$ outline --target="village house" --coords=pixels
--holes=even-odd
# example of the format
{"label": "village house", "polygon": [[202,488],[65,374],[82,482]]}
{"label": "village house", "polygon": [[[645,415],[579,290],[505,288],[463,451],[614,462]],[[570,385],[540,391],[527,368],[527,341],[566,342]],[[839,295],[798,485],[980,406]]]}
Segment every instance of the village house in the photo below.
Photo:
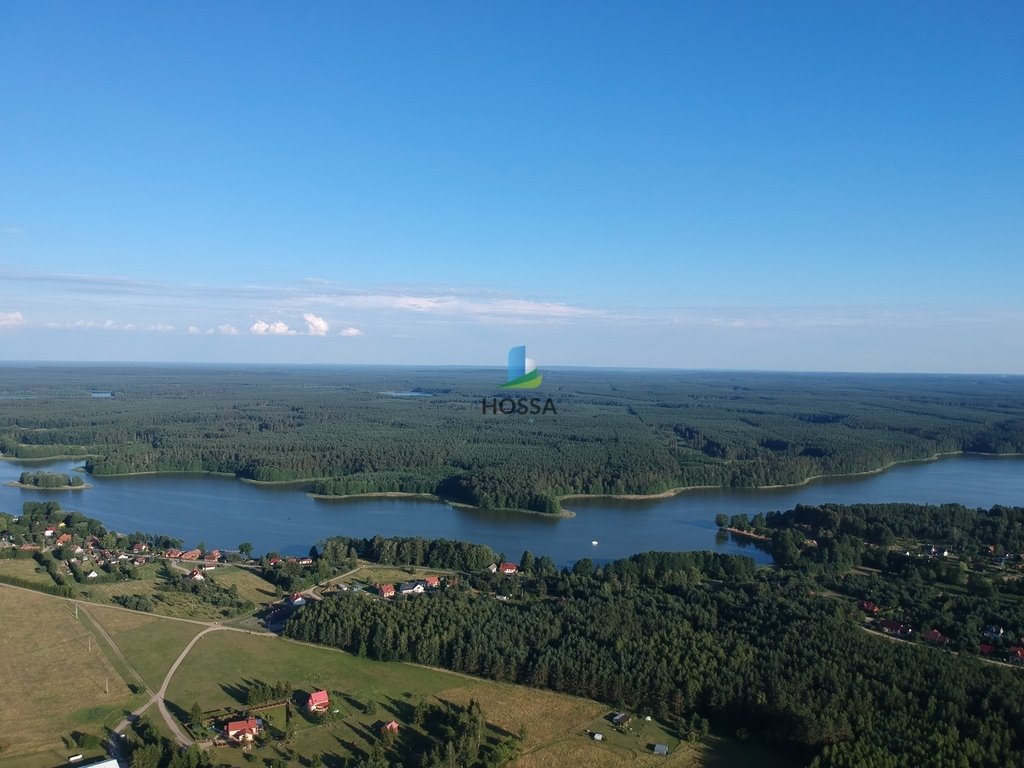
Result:
{"label": "village house", "polygon": [[62,533],[55,541],[55,546],[62,546],[66,544],[72,540],[72,536],[67,533]]}
{"label": "village house", "polygon": [[622,727],[626,725],[630,722],[631,718],[627,713],[618,712],[613,714],[611,720],[614,725]]}
{"label": "village house", "polygon": [[168,558],[180,558],[182,554],[182,550],[172,548],[165,551],[165,556]]}
{"label": "village house", "polygon": [[197,560],[201,555],[201,551],[198,549],[193,549],[188,551],[181,554],[181,559],[186,560]]}
{"label": "village house", "polygon": [[988,656],[992,654],[994,650],[994,646],[987,644],[979,644],[979,654],[984,656]]}
{"label": "village house", "polygon": [[329,706],[329,696],[327,691],[323,690],[313,691],[308,698],[307,707],[308,711],[313,712],[326,712]]}
{"label": "village house", "polygon": [[946,645],[949,639],[936,629],[932,629],[924,635],[924,640],[932,644],[940,646]]}
{"label": "village house", "polygon": [[392,598],[395,594],[395,587],[391,584],[382,584],[378,586],[378,592],[381,597],[386,598]]}
{"label": "village house", "polygon": [[516,564],[508,562],[503,562],[499,568],[500,572],[504,575],[511,575],[517,573],[518,567]]}
{"label": "village house", "polygon": [[440,581],[438,576],[426,576],[424,580],[425,583],[428,588],[435,588],[439,587]]}
{"label": "village house", "polygon": [[132,547],[132,551],[137,554],[142,553],[148,551],[148,545],[144,542],[136,542]]}
{"label": "village house", "polygon": [[289,604],[295,607],[305,605],[307,601],[303,595],[299,593],[292,593],[288,598]]}
{"label": "village house", "polygon": [[900,622],[889,620],[884,620],[879,623],[880,629],[887,634],[904,638],[909,637],[913,631],[911,627]]}
{"label": "village house", "polygon": [[137,557],[132,560],[134,565],[139,566],[145,565],[147,561],[144,557]]}
{"label": "village house", "polygon": [[207,562],[218,562],[221,556],[221,552],[217,549],[213,549],[215,550],[210,551],[205,554],[204,559]]}
{"label": "village house", "polygon": [[279,557],[272,557],[268,559],[268,564],[273,567],[281,563],[282,559]]}
{"label": "village house", "polygon": [[858,608],[865,613],[871,615],[876,615],[880,612],[880,608],[874,603],[869,601],[861,600],[858,603]]}
{"label": "village house", "polygon": [[419,582],[404,582],[399,585],[398,589],[399,593],[404,595],[413,594],[422,594],[425,590],[424,584]]}
{"label": "village house", "polygon": [[196,582],[204,581],[205,577],[201,571],[197,569],[192,569],[194,570],[190,571],[187,578],[191,581]]}
{"label": "village house", "polygon": [[1024,662],[1024,647],[1016,646],[1009,649],[1007,656],[1008,660],[1015,663],[1020,663]]}
{"label": "village house", "polygon": [[985,628],[983,633],[985,637],[991,640],[998,640],[1004,633],[1004,628],[996,625],[990,625]]}
{"label": "village house", "polygon": [[56,526],[47,526],[44,531],[44,537],[52,537],[57,531]]}
{"label": "village house", "polygon": [[655,755],[668,756],[668,749],[667,745],[661,744],[655,744],[653,747],[653,752]]}
{"label": "village house", "polygon": [[252,742],[258,734],[262,732],[262,721],[256,718],[249,718],[245,720],[233,721],[228,723],[225,728],[225,733],[229,739],[239,742]]}
{"label": "village house", "polygon": [[309,557],[305,557],[300,559],[297,561],[299,565],[308,566],[313,564],[313,559]]}
{"label": "village house", "polygon": [[393,720],[385,724],[381,727],[380,731],[382,735],[386,734],[390,732],[397,734],[399,732],[400,728],[399,724]]}

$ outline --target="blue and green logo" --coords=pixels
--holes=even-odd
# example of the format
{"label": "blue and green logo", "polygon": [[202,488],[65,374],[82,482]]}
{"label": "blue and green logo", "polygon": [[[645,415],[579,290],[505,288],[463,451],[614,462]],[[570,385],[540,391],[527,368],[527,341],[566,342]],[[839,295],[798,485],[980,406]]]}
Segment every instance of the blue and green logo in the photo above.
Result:
{"label": "blue and green logo", "polygon": [[510,349],[508,355],[508,381],[500,387],[506,389],[535,389],[541,385],[543,377],[536,369],[536,365],[534,361],[526,357],[526,346],[522,345]]}

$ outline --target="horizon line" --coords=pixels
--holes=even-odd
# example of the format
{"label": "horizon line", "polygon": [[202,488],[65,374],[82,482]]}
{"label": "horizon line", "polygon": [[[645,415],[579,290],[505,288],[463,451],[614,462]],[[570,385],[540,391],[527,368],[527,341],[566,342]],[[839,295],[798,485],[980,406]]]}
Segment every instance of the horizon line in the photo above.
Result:
{"label": "horizon line", "polygon": [[[271,368],[278,367],[307,368],[375,368],[468,369],[484,371],[503,371],[507,366],[490,364],[402,363],[376,363],[268,362],[129,361],[43,360],[0,360],[0,367],[41,366],[136,367],[171,367],[181,369],[211,367],[228,367]],[[1024,373],[982,371],[960,372],[943,371],[841,370],[707,367],[699,368],[687,368],[663,366],[567,365],[544,365],[545,371],[572,370],[590,371],[710,373],[853,375],[934,376],[950,377],[981,376],[1007,378],[1024,378]]]}

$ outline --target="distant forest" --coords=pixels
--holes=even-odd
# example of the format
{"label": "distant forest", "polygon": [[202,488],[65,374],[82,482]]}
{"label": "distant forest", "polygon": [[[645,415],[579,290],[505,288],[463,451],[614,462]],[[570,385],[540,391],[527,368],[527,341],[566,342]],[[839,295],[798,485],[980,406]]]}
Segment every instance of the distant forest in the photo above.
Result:
{"label": "distant forest", "polygon": [[[898,461],[928,458],[936,453],[966,451],[1001,453],[1024,451],[1024,377],[743,373],[575,370],[546,372],[541,396],[555,401],[557,414],[484,414],[481,400],[510,395],[498,389],[503,372],[470,369],[226,367],[221,368],[4,366],[0,370],[0,453],[23,458],[81,455],[94,475],[169,471],[222,472],[257,481],[307,481],[314,492],[330,495],[384,492],[428,493],[483,507],[560,511],[559,498],[571,494],[650,494],[684,486],[758,486],[797,483],[814,476],[871,471]],[[112,391],[113,398],[91,398],[91,391]],[[430,396],[395,397],[405,390]]]}

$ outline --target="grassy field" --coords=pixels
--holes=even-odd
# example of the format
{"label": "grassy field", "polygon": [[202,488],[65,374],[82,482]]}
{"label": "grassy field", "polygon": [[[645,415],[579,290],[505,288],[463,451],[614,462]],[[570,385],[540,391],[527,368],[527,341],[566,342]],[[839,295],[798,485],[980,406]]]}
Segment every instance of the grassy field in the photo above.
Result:
{"label": "grassy field", "polygon": [[[162,564],[149,564],[139,568],[142,579],[126,579],[116,582],[95,584],[85,583],[77,585],[78,594],[83,600],[103,604],[115,604],[114,597],[133,595],[142,595],[153,598],[154,613],[158,615],[186,618],[201,621],[212,621],[224,619],[232,614],[226,610],[204,602],[193,595],[181,592],[160,590],[159,586],[164,582]],[[265,583],[259,577],[244,573],[239,580],[249,584],[250,578]],[[213,571],[213,577],[219,584],[222,580],[216,576],[221,570]],[[232,582],[226,581],[225,586]],[[238,590],[243,591],[241,585]]]}
{"label": "grassy field", "polygon": [[374,565],[361,566],[355,573],[342,579],[340,583],[365,583],[372,584],[391,583],[396,585],[401,582],[421,579],[428,575],[434,575],[446,577],[451,573],[441,570],[409,566],[404,568]]}
{"label": "grassy field", "polygon": [[216,570],[207,574],[220,585],[226,587],[236,585],[241,598],[250,600],[259,607],[264,606],[277,600],[274,586],[265,580],[252,570],[228,565],[219,565]]}
{"label": "grassy field", "polygon": [[[774,766],[772,759],[753,746],[713,739],[697,745],[681,742],[657,722],[645,723],[638,734],[617,735],[604,719],[610,710],[601,703],[519,686],[491,682],[406,664],[376,662],[327,649],[303,645],[281,639],[222,632],[205,635],[182,664],[168,689],[170,710],[186,713],[196,701],[204,710],[243,709],[246,690],[253,681],[289,681],[301,695],[321,686],[331,692],[332,707],[340,710],[334,723],[318,724],[293,707],[296,736],[288,746],[273,743],[255,751],[261,759],[325,756],[326,765],[365,751],[376,735],[380,722],[395,718],[403,727],[404,738],[417,738],[418,732],[409,725],[411,712],[417,700],[442,700],[465,704],[471,699],[479,700],[495,735],[515,734],[525,725],[526,743],[523,756],[514,764],[519,768],[568,765],[583,765],[607,768],[629,765],[710,766],[727,765]],[[241,767],[248,764],[240,750],[222,747],[214,752],[214,763]],[[667,743],[672,751],[667,759],[650,754],[647,743]],[[613,737],[603,743],[593,742],[587,732],[599,729]],[[375,713],[364,714],[364,707],[373,701]]]}
{"label": "grassy field", "polygon": [[154,691],[158,689],[175,658],[193,637],[203,628],[199,625],[116,609],[90,605],[87,609],[92,617],[112,636],[120,649],[143,679]]}
{"label": "grassy field", "polygon": [[[80,728],[100,736],[103,726],[112,726],[142,698],[131,694],[125,683],[103,654],[95,637],[90,643],[86,629],[75,617],[71,603],[31,592],[0,586],[0,613],[3,617],[3,652],[0,656],[0,677],[4,682],[4,695],[0,700],[0,768],[41,768],[65,763],[68,756],[84,750],[63,746],[61,738]],[[85,754],[99,754],[100,750],[91,750]]]}
{"label": "grassy field", "polygon": [[32,557],[21,557],[14,559],[0,559],[0,574],[25,579],[34,583],[51,586],[55,584],[46,569],[41,567]]}

